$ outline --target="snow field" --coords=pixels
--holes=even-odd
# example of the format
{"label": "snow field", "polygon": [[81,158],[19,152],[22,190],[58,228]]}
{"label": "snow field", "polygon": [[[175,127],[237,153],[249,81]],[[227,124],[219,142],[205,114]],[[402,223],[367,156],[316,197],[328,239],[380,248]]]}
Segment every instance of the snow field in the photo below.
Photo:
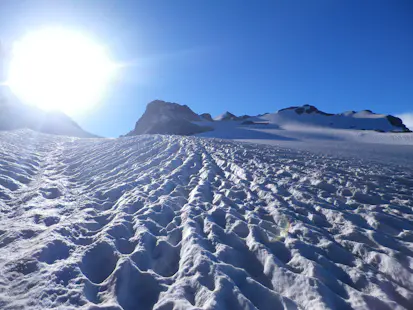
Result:
{"label": "snow field", "polygon": [[387,164],[272,146],[258,145],[204,138],[153,135],[114,139],[82,139],[59,137],[24,130],[0,133],[0,309],[197,309],[411,309],[413,301],[413,173],[411,169],[391,163]]}

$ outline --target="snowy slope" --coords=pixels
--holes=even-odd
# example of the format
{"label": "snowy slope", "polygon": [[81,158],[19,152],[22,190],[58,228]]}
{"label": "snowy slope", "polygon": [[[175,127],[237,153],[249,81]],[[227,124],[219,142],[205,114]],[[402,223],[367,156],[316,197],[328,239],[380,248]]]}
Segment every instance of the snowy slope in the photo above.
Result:
{"label": "snowy slope", "polygon": [[[328,114],[321,111],[312,106],[308,106],[294,107],[281,110],[275,113],[268,113],[263,115],[235,120],[219,121],[201,121],[193,122],[201,126],[209,126],[212,130],[202,133],[196,134],[196,136],[203,137],[227,139],[240,141],[283,146],[288,147],[306,149],[321,149],[328,152],[331,148],[343,152],[351,151],[358,143],[362,149],[365,143],[391,145],[413,145],[413,133],[408,131],[400,119],[387,115],[377,114],[367,111],[355,112],[351,111],[340,114]],[[386,147],[380,150],[386,152]]]}
{"label": "snowy slope", "polygon": [[202,126],[210,126],[213,130],[195,135],[201,137],[217,138],[282,146],[295,148],[314,149],[321,148],[326,151],[333,149],[348,149],[357,148],[358,143],[362,149],[366,143],[371,144],[380,144],[384,146],[381,150],[387,152],[386,148],[400,148],[400,145],[413,146],[413,133],[409,132],[379,132],[371,130],[344,129],[340,129],[312,126],[308,126],[296,123],[287,123],[281,124],[273,123],[259,119],[254,119],[253,124],[248,124],[248,121],[203,122],[197,123]]}
{"label": "snowy slope", "polygon": [[374,113],[370,110],[366,110],[357,112],[353,111],[349,111],[338,114],[331,114],[320,111],[316,107],[309,105],[305,105],[301,107],[294,107],[283,109],[275,113],[266,114],[258,118],[280,125],[284,125],[297,124],[315,127],[323,127],[341,129],[377,130],[386,132],[391,131],[403,132],[404,131],[409,131],[399,118],[390,115],[378,114]]}
{"label": "snowy slope", "polygon": [[0,132],[0,309],[11,309],[196,309],[410,309],[413,302],[413,163],[397,164],[397,154],[390,155],[385,162],[374,162],[362,157],[356,158],[275,147],[192,137],[149,135],[116,139],[81,139],[52,136],[26,131]]}
{"label": "snowy slope", "polygon": [[34,106],[25,105],[17,100],[13,95],[2,92],[0,95],[0,130],[12,130],[26,128],[34,130],[39,132],[51,134],[60,135],[79,137],[96,137],[96,136],[85,131],[74,121],[64,113],[57,111],[44,111]]}
{"label": "snowy slope", "polygon": [[[338,114],[331,114],[320,111],[316,107],[310,105],[306,105],[299,107],[292,107],[280,110],[274,113],[268,113],[257,116],[250,116],[239,117],[227,112],[215,118],[216,122],[195,122],[193,123],[206,125],[207,124],[213,128],[215,132],[203,134],[206,136],[217,137],[223,137],[222,134],[227,135],[228,138],[232,138],[231,134],[237,136],[241,136],[251,135],[250,129],[278,129],[296,132],[324,132],[328,134],[332,132],[339,133],[346,135],[350,132],[373,131],[388,133],[388,132],[401,133],[409,132],[409,129],[403,124],[402,120],[394,116],[374,113],[368,110],[356,112],[350,111]],[[283,133],[279,130],[278,134],[288,136],[288,133]]]}
{"label": "snowy slope", "polygon": [[305,105],[298,107],[291,107],[280,110],[274,113],[268,113],[256,116],[246,116],[238,117],[228,111],[214,118],[215,121],[245,121],[244,125],[256,123],[260,124],[264,123],[279,127],[303,127],[312,129],[316,128],[339,129],[373,130],[383,132],[408,132],[409,130],[403,123],[401,119],[394,116],[374,113],[369,110],[365,110],[357,112],[353,111],[348,111],[343,113],[335,114],[326,113],[317,109],[316,107],[309,105]]}

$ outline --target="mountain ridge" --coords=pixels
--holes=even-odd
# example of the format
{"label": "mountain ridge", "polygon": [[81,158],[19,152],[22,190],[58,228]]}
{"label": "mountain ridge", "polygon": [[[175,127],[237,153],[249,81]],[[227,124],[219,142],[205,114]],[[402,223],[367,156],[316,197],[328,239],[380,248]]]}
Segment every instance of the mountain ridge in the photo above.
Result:
{"label": "mountain ridge", "polygon": [[214,123],[225,122],[242,122],[241,125],[269,124],[280,127],[291,125],[298,125],[306,127],[322,127],[338,129],[371,130],[382,132],[412,132],[403,123],[401,119],[392,115],[388,115],[375,113],[370,110],[354,111],[348,111],[335,114],[322,111],[312,105],[294,106],[281,109],[273,113],[260,114],[256,116],[242,115],[244,116],[238,116],[228,111],[213,118],[209,113],[197,114],[186,105],[182,105],[161,100],[154,100],[148,104],[145,112],[137,122],[134,129],[127,134],[129,136],[144,134],[167,134],[190,135],[202,133],[208,131],[214,131]]}

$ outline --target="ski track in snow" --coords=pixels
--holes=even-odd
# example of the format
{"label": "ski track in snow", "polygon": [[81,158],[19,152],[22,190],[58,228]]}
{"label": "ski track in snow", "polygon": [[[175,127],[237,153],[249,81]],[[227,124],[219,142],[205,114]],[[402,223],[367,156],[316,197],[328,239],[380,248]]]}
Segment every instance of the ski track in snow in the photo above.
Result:
{"label": "ski track in snow", "polygon": [[37,134],[31,131],[0,132],[0,309],[152,309],[413,309],[413,174],[411,169],[393,164],[386,164],[271,146],[261,146],[221,140],[171,136],[144,136],[116,139],[80,139]]}

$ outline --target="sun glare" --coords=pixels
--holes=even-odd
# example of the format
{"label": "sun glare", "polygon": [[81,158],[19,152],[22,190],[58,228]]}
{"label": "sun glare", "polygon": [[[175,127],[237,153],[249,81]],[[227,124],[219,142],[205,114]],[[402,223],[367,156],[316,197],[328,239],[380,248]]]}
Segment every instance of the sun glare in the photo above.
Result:
{"label": "sun glare", "polygon": [[111,63],[103,47],[97,45],[78,33],[61,29],[46,29],[30,33],[15,44],[13,48],[7,83],[13,92],[23,101],[37,106],[45,110],[58,109],[70,114],[90,108],[101,99],[112,75],[115,66]]}

